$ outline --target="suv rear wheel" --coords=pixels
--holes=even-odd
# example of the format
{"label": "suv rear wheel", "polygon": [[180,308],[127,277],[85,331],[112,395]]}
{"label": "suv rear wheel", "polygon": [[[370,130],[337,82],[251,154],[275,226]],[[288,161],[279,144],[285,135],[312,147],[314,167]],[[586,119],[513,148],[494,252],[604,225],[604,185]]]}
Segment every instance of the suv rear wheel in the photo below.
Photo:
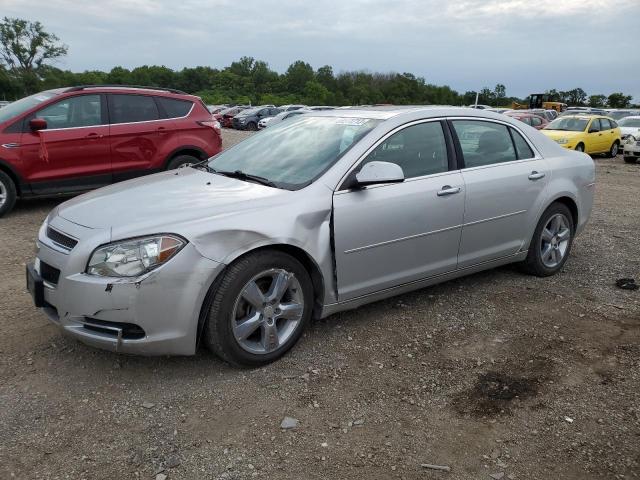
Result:
{"label": "suv rear wheel", "polygon": [[17,192],[16,187],[12,179],[4,172],[0,170],[0,217],[12,210],[12,209],[15,204],[17,196]]}
{"label": "suv rear wheel", "polygon": [[176,168],[189,166],[196,163],[200,161],[199,159],[193,156],[184,154],[186,155],[179,155],[174,158],[170,160],[167,166],[167,170],[177,169]]}

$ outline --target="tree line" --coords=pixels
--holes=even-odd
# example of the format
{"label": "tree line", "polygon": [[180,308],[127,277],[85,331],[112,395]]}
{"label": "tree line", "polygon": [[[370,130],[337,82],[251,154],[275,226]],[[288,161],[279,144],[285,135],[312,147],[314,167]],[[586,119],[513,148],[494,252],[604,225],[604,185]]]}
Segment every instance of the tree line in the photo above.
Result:
{"label": "tree line", "polygon": [[[107,72],[98,70],[79,72],[59,69],[51,64],[68,53],[68,47],[60,42],[57,36],[46,31],[41,23],[5,17],[0,25],[0,99],[13,100],[41,90],[83,84],[124,84],[174,88],[200,96],[207,104],[276,104],[302,103],[307,105],[420,104],[467,105],[475,102],[476,92],[459,93],[450,87],[431,84],[424,78],[408,73],[382,73],[363,71],[345,71],[337,73],[328,65],[315,69],[308,63],[301,60],[293,62],[283,74],[271,69],[267,62],[244,56],[223,69],[202,66],[173,70],[164,66],[142,66],[131,69],[116,66]],[[632,97],[619,92],[609,95],[589,95],[579,87],[568,91],[547,90],[553,100],[577,106],[622,108],[630,106]],[[478,102],[495,106],[510,106],[512,102],[526,103],[527,99],[507,96],[505,85],[499,84],[492,89],[486,87],[480,90]]]}

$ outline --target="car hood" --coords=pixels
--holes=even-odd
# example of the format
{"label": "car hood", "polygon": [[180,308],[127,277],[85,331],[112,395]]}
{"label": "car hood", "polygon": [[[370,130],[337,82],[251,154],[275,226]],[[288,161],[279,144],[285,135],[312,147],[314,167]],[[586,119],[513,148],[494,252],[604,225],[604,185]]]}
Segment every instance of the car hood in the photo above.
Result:
{"label": "car hood", "polygon": [[222,176],[192,168],[183,168],[151,175],[115,184],[77,197],[60,205],[57,214],[67,220],[82,226],[94,229],[111,229],[113,236],[121,238],[125,234],[142,234],[164,232],[184,233],[179,228],[196,220],[200,222],[220,216],[233,214],[245,210],[262,208],[268,204],[285,202],[293,192]]}
{"label": "car hood", "polygon": [[555,130],[543,129],[539,131],[544,134],[548,137],[552,139],[567,138],[567,139],[574,138],[580,136],[584,134],[584,132],[580,131],[577,132],[575,131]]}
{"label": "car hood", "polygon": [[620,127],[621,133],[621,134],[626,135],[632,135],[636,136],[640,135],[640,128],[636,127]]}

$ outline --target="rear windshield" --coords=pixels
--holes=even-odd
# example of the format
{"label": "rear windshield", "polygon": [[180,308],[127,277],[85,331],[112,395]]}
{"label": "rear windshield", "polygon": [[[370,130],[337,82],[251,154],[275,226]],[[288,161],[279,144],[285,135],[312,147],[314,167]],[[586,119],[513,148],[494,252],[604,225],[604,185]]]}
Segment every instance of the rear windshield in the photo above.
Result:
{"label": "rear windshield", "polygon": [[43,92],[20,99],[0,109],[0,124],[16,117],[36,106],[56,96],[56,93],[52,92]]}

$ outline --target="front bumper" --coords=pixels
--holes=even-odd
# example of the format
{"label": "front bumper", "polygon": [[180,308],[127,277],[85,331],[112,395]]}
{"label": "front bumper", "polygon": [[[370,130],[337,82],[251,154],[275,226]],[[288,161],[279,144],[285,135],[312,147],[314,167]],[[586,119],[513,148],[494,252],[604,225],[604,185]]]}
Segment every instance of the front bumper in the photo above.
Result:
{"label": "front bumper", "polygon": [[[36,273],[44,278],[43,305],[41,309],[53,323],[61,327],[63,331],[88,345],[117,352],[146,355],[190,355],[195,353],[200,312],[207,290],[224,266],[202,256],[192,244],[187,244],[175,257],[159,268],[136,278],[118,278],[94,276],[83,273],[88,259],[86,252],[96,247],[84,250],[82,239],[73,250],[66,252],[48,240],[42,229],[37,243],[38,251],[34,267]],[[51,268],[57,275],[57,282],[52,281]]]}
{"label": "front bumper", "polygon": [[640,157],[640,140],[637,140],[633,142],[623,142],[622,146],[623,150],[623,155],[630,157]]}

